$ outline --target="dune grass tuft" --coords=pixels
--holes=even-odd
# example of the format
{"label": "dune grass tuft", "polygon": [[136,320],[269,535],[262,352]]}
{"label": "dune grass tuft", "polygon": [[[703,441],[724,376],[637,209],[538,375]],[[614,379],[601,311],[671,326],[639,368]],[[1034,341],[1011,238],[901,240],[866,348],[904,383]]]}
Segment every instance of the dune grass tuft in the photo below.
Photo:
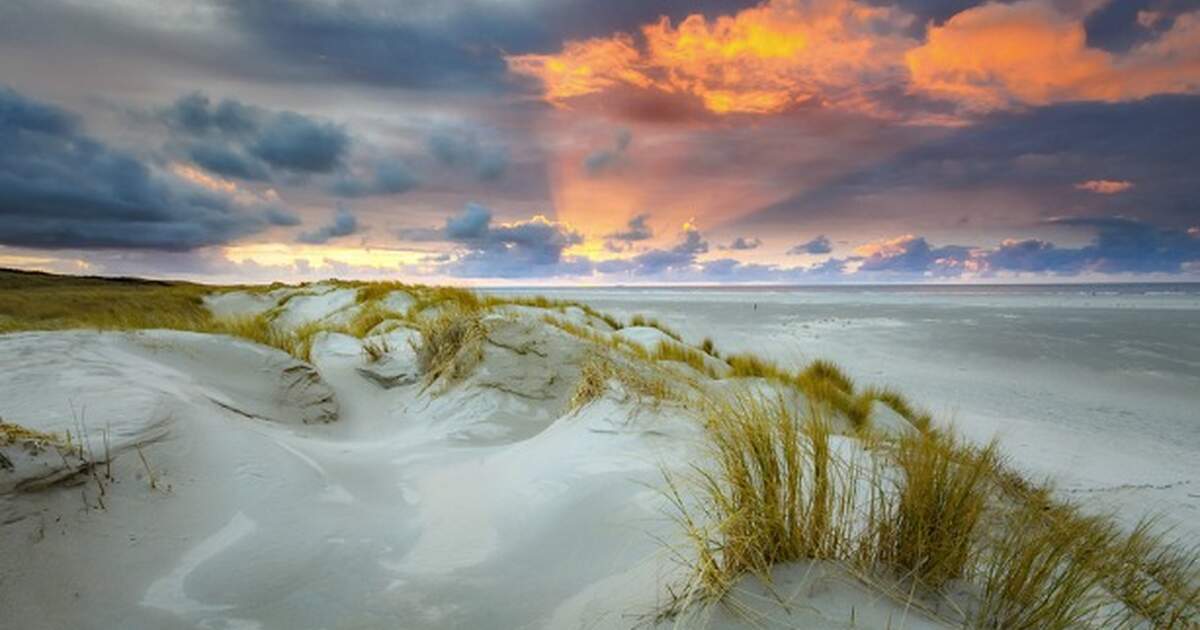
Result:
{"label": "dune grass tuft", "polygon": [[998,535],[989,540],[984,550],[981,604],[976,612],[975,624],[981,628],[1028,630],[1040,629],[1057,630],[1092,625],[1097,621],[1104,602],[1100,589],[1104,581],[1103,556],[1116,539],[1115,527],[1097,518],[1068,517],[1044,506],[1027,504],[1019,506],[1005,520]]}
{"label": "dune grass tuft", "polygon": [[608,381],[616,375],[610,360],[594,356],[582,365],[580,378],[569,402],[569,410],[573,411],[579,409],[603,395],[608,386]]}
{"label": "dune grass tuft", "polygon": [[766,400],[746,394],[712,402],[704,416],[711,444],[713,466],[697,468],[700,500],[690,504],[668,476],[670,496],[677,509],[696,558],[692,579],[686,590],[688,599],[713,599],[722,597],[740,576],[749,573],[768,579],[770,568],[778,563],[809,559],[837,559],[846,556],[852,547],[857,468],[832,455],[830,427],[815,408],[800,418],[782,399]]}
{"label": "dune grass tuft", "polygon": [[683,339],[679,333],[657,319],[648,317],[641,314],[635,314],[629,322],[629,326],[634,327],[648,327],[655,328],[662,332],[676,341],[682,343]]}
{"label": "dune grass tuft", "polygon": [[651,355],[654,360],[674,361],[683,363],[700,373],[712,378],[717,376],[715,372],[708,364],[705,359],[705,354],[694,348],[678,343],[661,340]]}
{"label": "dune grass tuft", "polygon": [[421,335],[421,343],[413,343],[419,366],[425,377],[427,387],[438,381],[451,384],[467,376],[482,359],[482,348],[486,333],[479,308],[470,306],[478,302],[463,301],[456,304],[444,304],[439,314],[435,317],[417,319],[414,324]]}
{"label": "dune grass tuft", "polygon": [[887,565],[895,567],[903,577],[912,577],[928,588],[940,588],[952,579],[964,577],[970,569],[972,547],[985,509],[990,477],[996,464],[995,444],[979,449],[967,446],[951,433],[935,435],[911,434],[901,438],[896,448],[895,457],[900,476],[893,507],[882,530],[887,534],[879,537],[879,559]]}

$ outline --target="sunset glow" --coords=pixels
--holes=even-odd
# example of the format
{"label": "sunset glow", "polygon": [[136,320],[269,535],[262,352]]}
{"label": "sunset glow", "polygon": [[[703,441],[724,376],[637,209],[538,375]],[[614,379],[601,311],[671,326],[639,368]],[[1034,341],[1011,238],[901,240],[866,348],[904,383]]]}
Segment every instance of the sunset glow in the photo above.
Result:
{"label": "sunset glow", "polygon": [[[355,0],[334,4],[286,0],[270,11],[255,3],[216,6],[204,0],[185,12],[136,1],[92,13],[54,0],[43,6],[0,11],[7,37],[0,41],[0,140],[0,260],[15,267],[197,278],[312,279],[330,275],[424,277],[476,283],[756,283],[1037,281],[1192,277],[1200,266],[1195,234],[1200,108],[1200,10],[1186,3],[1034,0],[941,4],[910,0],[725,0],[597,6],[585,0],[546,4],[523,0],[479,7],[465,2],[398,11],[386,0]],[[45,25],[63,23],[80,32],[70,52],[53,47]],[[145,25],[139,36],[110,37],[101,22]],[[173,51],[149,61],[143,51],[162,43]],[[220,45],[198,52],[181,33]]]}

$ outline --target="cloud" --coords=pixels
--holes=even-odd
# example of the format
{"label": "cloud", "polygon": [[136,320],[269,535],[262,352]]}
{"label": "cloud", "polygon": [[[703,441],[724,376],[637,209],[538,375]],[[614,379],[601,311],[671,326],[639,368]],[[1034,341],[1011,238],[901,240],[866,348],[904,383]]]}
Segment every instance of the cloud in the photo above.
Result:
{"label": "cloud", "polygon": [[179,97],[174,103],[163,110],[161,114],[169,126],[185,133],[198,136],[216,132],[235,137],[256,132],[264,113],[259,109],[228,98],[215,105],[207,95],[199,91],[193,91]]}
{"label": "cloud", "polygon": [[857,262],[856,276],[883,279],[889,278],[956,277],[967,275],[989,277],[1004,273],[1033,273],[1072,276],[1086,273],[1103,274],[1181,273],[1200,260],[1200,235],[1182,229],[1162,228],[1131,218],[1115,216],[1111,217],[1061,217],[1048,220],[1047,224],[1093,231],[1094,235],[1090,243],[1081,247],[1061,247],[1042,239],[1004,240],[994,247],[933,246],[923,237],[907,235],[863,245],[855,249],[856,256],[837,260],[845,267]]}
{"label": "cloud", "polygon": [[826,254],[832,252],[832,243],[825,235],[819,235],[806,242],[798,244],[789,249],[787,253],[790,255],[813,254]]}
{"label": "cloud", "polygon": [[855,254],[860,258],[859,273],[886,272],[905,274],[950,275],[959,275],[965,270],[971,255],[971,248],[951,245],[933,248],[923,237],[906,235],[892,239],[865,244],[855,249]]}
{"label": "cloud", "polygon": [[251,153],[275,167],[304,173],[326,173],[335,169],[340,163],[350,144],[349,136],[341,127],[328,123],[318,122],[294,112],[284,111],[275,114],[265,123],[258,136],[248,147]]}
{"label": "cloud", "polygon": [[323,244],[332,239],[352,235],[359,231],[360,227],[354,214],[348,208],[339,205],[331,222],[312,231],[300,234],[297,238],[297,242],[308,244]]}
{"label": "cloud", "polygon": [[253,181],[264,181],[270,178],[269,170],[262,162],[252,159],[241,152],[219,143],[207,142],[202,142],[192,145],[188,150],[188,156],[195,164],[208,171],[219,175]]}
{"label": "cloud", "polygon": [[[829,180],[756,211],[736,225],[747,230],[792,223],[799,217],[858,212],[845,218],[857,222],[891,219],[900,225],[897,231],[914,222],[945,222],[948,212],[957,212],[977,225],[998,220],[997,214],[988,209],[997,202],[983,202],[987,195],[1001,195],[1001,203],[1012,206],[1014,196],[1026,200],[1031,208],[1074,208],[1078,214],[1112,215],[1138,208],[1143,220],[1174,225],[1195,214],[1195,172],[1200,171],[1200,156],[1190,140],[1200,136],[1200,96],[1164,95],[1127,103],[1072,103],[1046,106],[1020,112],[997,112],[983,117],[973,126],[961,128]],[[1137,182],[1136,186],[1118,195],[1081,195],[1073,185],[1097,178],[1098,173],[1114,181]],[[1003,228],[1026,224],[1042,215],[1033,212],[1021,217],[1011,206],[1001,216]],[[930,201],[945,196],[950,207],[937,208]],[[911,195],[906,204],[899,195]]]}
{"label": "cloud", "polygon": [[468,203],[460,215],[447,219],[445,231],[446,239],[454,241],[477,241],[485,239],[489,230],[492,213],[488,208],[474,203]]}
{"label": "cloud", "polygon": [[1102,180],[1089,180],[1077,183],[1074,187],[1079,190],[1087,191],[1098,194],[1112,195],[1124,192],[1134,187],[1133,182],[1122,180]]}
{"label": "cloud", "polygon": [[1159,93],[1194,93],[1200,83],[1200,10],[1178,16],[1169,30],[1121,55],[1090,46],[1082,18],[1061,11],[1042,0],[1026,0],[1009,4],[989,3],[960,12],[941,25],[930,26],[925,44],[906,53],[912,91],[955,102],[968,111],[988,111],[1022,105],[1043,105],[1057,102],[1086,100],[1111,102],[1140,99]]}
{"label": "cloud", "polygon": [[433,156],[443,165],[455,168],[464,168],[473,172],[480,181],[496,181],[505,175],[509,164],[509,155],[507,149],[480,140],[478,132],[464,129],[444,128],[436,131],[428,137],[428,147]]}
{"label": "cloud", "polygon": [[762,245],[761,239],[757,238],[748,239],[740,235],[727,245],[720,245],[718,249],[727,250],[751,250],[756,249]]}
{"label": "cloud", "polygon": [[528,220],[494,224],[492,211],[486,207],[475,203],[468,203],[460,214],[447,218],[444,228],[409,230],[402,232],[401,236],[412,240],[444,241],[456,244],[461,249],[456,255],[442,261],[432,260],[440,271],[451,275],[467,277],[542,277],[589,274],[593,268],[592,262],[585,257],[565,256],[563,251],[584,241],[582,235],[568,225],[537,215]]}
{"label": "cloud", "polygon": [[279,208],[270,208],[265,211],[264,216],[268,223],[275,226],[290,227],[298,226],[302,223],[301,218],[293,212]]}
{"label": "cloud", "polygon": [[[991,2],[968,8],[915,34],[916,15],[903,8],[856,0],[809,2],[801,0],[768,0],[761,5],[712,19],[693,14],[677,24],[666,18],[643,25],[638,35],[620,31],[610,36],[566,41],[558,53],[509,55],[506,59],[510,72],[538,80],[544,100],[562,109],[600,94],[652,94],[662,99],[694,99],[712,114],[770,115],[802,107],[822,107],[879,117],[929,123],[960,124],[963,118],[994,110],[1081,100],[1113,102],[1141,99],[1154,94],[1196,92],[1200,87],[1200,10],[1176,15],[1169,29],[1121,54],[1090,46],[1082,12],[1068,12],[1049,0],[1026,0],[1008,3]],[[950,103],[959,110],[957,115],[943,111],[935,101]]]}
{"label": "cloud", "polygon": [[319,174],[332,172],[341,166],[351,144],[350,136],[342,126],[289,111],[274,111],[227,99],[215,104],[203,92],[192,92],[182,96],[160,112],[161,119],[177,134],[191,139],[187,153],[189,158],[199,166],[218,174],[250,180],[269,180],[271,168],[300,174]]}
{"label": "cloud", "polygon": [[344,173],[334,180],[330,190],[335,195],[345,197],[360,197],[376,195],[389,195],[400,194],[410,191],[419,184],[418,178],[399,160],[381,160],[370,166],[371,173],[360,178],[350,173]]}
{"label": "cloud", "polygon": [[264,229],[261,204],[242,202],[231,192],[198,184],[168,171],[158,170],[130,153],[112,147],[87,135],[76,116],[54,105],[30,99],[0,85],[0,190],[0,243],[33,248],[115,248],[181,250],[223,244]]}
{"label": "cloud", "polygon": [[604,261],[597,264],[597,270],[606,273],[623,273],[642,276],[659,274],[671,271],[679,271],[693,266],[697,261],[697,255],[709,252],[709,245],[697,228],[689,222],[683,225],[680,242],[668,249],[652,249],[641,253],[631,258]]}
{"label": "cloud", "polygon": [[629,89],[688,95],[699,100],[708,111],[719,114],[772,114],[806,103],[830,103],[852,108],[864,105],[864,86],[895,84],[903,79],[902,68],[895,62],[913,43],[903,32],[911,17],[892,9],[842,0],[816,3],[775,0],[711,20],[697,13],[674,25],[667,17],[641,27],[641,43],[628,33],[566,42],[560,53],[513,55],[506,58],[510,72],[537,78],[543,84],[545,100],[562,108],[573,99],[615,89]]}
{"label": "cloud", "polygon": [[614,165],[625,153],[632,140],[632,132],[623,128],[617,133],[612,147],[594,151],[588,154],[584,161],[585,170],[592,175],[596,175]]}
{"label": "cloud", "polygon": [[647,223],[650,216],[647,212],[635,216],[628,221],[625,229],[621,230],[605,235],[605,238],[614,241],[622,241],[627,243],[647,240],[653,237],[653,231]]}

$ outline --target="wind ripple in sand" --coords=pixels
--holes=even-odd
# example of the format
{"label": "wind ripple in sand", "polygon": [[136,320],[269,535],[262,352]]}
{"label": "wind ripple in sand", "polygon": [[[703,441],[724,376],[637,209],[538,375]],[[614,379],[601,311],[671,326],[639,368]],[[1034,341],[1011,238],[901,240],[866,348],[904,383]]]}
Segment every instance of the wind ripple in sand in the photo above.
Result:
{"label": "wind ripple in sand", "polygon": [[232,547],[258,529],[258,525],[239,510],[224,527],[184,554],[173,571],[150,585],[143,597],[142,606],[166,611],[185,618],[201,616],[200,627],[220,627],[235,630],[253,630],[263,627],[259,623],[246,620],[210,617],[206,614],[229,610],[233,606],[208,604],[194,600],[186,594],[185,583],[188,577],[203,564]]}

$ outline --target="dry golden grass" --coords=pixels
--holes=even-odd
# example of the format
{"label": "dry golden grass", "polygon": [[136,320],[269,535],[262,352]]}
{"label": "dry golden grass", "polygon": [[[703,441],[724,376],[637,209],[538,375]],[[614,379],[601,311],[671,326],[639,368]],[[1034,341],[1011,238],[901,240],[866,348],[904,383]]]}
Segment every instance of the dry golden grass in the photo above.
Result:
{"label": "dry golden grass", "polygon": [[362,348],[369,362],[375,363],[391,352],[391,348],[388,343],[386,338],[378,337],[363,341]]}
{"label": "dry golden grass", "polygon": [[784,382],[791,380],[792,375],[775,363],[752,354],[740,353],[727,356],[726,361],[731,367],[730,376],[736,378],[764,378]]}
{"label": "dry golden grass", "polygon": [[900,476],[894,503],[877,535],[878,559],[886,565],[894,567],[906,578],[912,577],[928,588],[939,588],[950,580],[963,577],[971,568],[971,552],[986,505],[989,481],[996,465],[996,450],[994,444],[980,450],[964,444],[951,433],[933,435],[914,434],[902,437],[895,450],[895,460]]}
{"label": "dry golden grass", "polygon": [[482,359],[482,347],[486,334],[479,309],[465,305],[474,302],[460,303],[445,303],[440,305],[441,310],[436,317],[422,318],[415,321],[414,325],[421,334],[421,342],[414,345],[420,369],[425,376],[427,387],[439,381],[449,385],[467,376]]}
{"label": "dry golden grass", "polygon": [[651,355],[654,360],[673,361],[683,363],[700,373],[713,379],[719,375],[710,367],[705,359],[705,354],[694,348],[679,343],[663,340],[658,343]]}
{"label": "dry golden grass", "polygon": [[1105,600],[1100,589],[1104,581],[1103,554],[1116,540],[1115,527],[1099,519],[1068,518],[1036,505],[1019,505],[1005,520],[997,535],[991,538],[983,548],[982,592],[981,604],[975,615],[975,626],[982,628],[1025,630],[1043,629],[1054,630],[1081,627],[1095,627]]}
{"label": "dry golden grass", "polygon": [[[668,616],[693,602],[719,600],[747,573],[768,580],[775,564],[809,560],[832,560],[906,606],[915,592],[925,599],[949,597],[944,588],[965,582],[974,584],[980,594],[958,622],[976,628],[1195,628],[1200,616],[1200,580],[1196,550],[1177,547],[1146,523],[1125,535],[1111,518],[1084,515],[1076,508],[1053,499],[1050,490],[1028,482],[1000,464],[995,444],[977,448],[945,430],[919,432],[894,439],[863,440],[872,463],[845,461],[832,453],[829,425],[816,401],[803,417],[783,402],[744,395],[706,402],[704,417],[712,455],[689,485],[667,473],[667,491],[691,551],[682,555],[692,568],[689,579],[665,612]],[[833,375],[828,386],[844,394]]]}
{"label": "dry golden grass", "polygon": [[615,371],[611,361],[599,356],[593,356],[582,365],[580,377],[569,403],[569,410],[573,411],[579,409],[603,395],[607,388],[609,382],[615,375]]}
{"label": "dry golden grass", "polygon": [[697,467],[699,502],[685,500],[678,484],[668,476],[669,494],[677,509],[694,554],[693,575],[684,591],[686,600],[721,598],[741,576],[750,573],[769,581],[773,564],[809,559],[843,559],[852,551],[858,467],[832,455],[829,426],[815,409],[799,418],[782,399],[768,401],[747,394],[710,402],[704,418],[711,443],[713,466]]}
{"label": "dry golden grass", "polygon": [[915,408],[902,394],[891,388],[870,388],[868,396],[886,405],[922,432],[929,430],[933,417],[927,412]]}
{"label": "dry golden grass", "polygon": [[629,322],[629,326],[634,327],[651,327],[657,329],[673,339],[677,342],[683,343],[682,336],[676,331],[667,326],[657,319],[648,317],[641,314],[635,314]]}
{"label": "dry golden grass", "polygon": [[36,451],[40,451],[50,447],[58,447],[65,448],[69,445],[67,438],[57,434],[38,431],[0,419],[0,446],[17,445],[32,449]]}

